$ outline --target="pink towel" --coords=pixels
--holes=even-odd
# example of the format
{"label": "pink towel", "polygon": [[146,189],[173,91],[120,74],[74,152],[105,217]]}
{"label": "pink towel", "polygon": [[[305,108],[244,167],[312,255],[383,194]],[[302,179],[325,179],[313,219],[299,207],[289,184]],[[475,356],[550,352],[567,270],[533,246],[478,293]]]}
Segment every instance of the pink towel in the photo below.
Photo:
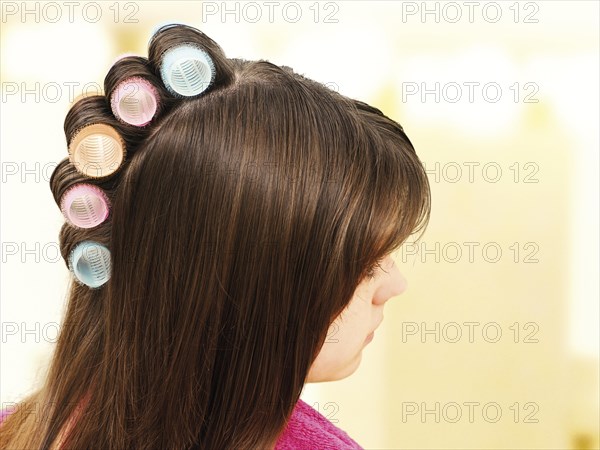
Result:
{"label": "pink towel", "polygon": [[334,425],[324,416],[301,399],[299,399],[285,430],[279,437],[274,450],[303,450],[307,449],[332,450],[363,450],[362,447],[349,437],[347,433]]}
{"label": "pink towel", "polygon": [[[347,433],[333,425],[329,420],[301,399],[300,398],[294,409],[291,417],[284,431],[279,437],[276,444],[275,450],[303,450],[307,449],[311,450],[315,449],[324,450],[365,450],[349,437]],[[13,411],[5,410],[0,410],[0,425],[5,417]]]}

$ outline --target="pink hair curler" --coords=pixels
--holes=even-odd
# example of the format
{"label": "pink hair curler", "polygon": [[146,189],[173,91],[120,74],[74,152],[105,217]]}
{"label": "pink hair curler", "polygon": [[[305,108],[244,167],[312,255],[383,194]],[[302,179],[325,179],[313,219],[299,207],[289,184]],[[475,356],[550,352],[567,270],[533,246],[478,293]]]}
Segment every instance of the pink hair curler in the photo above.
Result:
{"label": "pink hair curler", "polygon": [[78,183],[67,190],[62,196],[60,204],[60,208],[65,218],[71,225],[81,228],[92,228],[100,224],[105,221],[109,214],[110,206],[109,199],[103,190],[97,186],[86,183]]}
{"label": "pink hair curler", "polygon": [[112,127],[108,125],[100,123],[85,126],[78,130],[74,135],[69,144],[68,148],[70,161],[81,174],[93,178],[100,178],[108,176],[112,174],[118,170],[124,162],[126,150],[124,141],[120,134]]}
{"label": "pink hair curler", "polygon": [[159,100],[159,95],[157,90],[150,82],[143,78],[139,77],[132,77],[124,80],[114,89],[110,99],[111,107],[113,113],[117,119],[128,124],[141,127],[149,123],[152,119],[157,111]]}

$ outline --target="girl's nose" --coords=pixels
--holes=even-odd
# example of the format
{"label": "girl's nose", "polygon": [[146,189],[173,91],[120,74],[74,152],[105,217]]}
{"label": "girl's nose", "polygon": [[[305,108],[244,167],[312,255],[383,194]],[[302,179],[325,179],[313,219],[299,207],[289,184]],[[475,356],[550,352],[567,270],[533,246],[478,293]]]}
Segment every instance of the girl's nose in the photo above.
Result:
{"label": "girl's nose", "polygon": [[380,278],[381,282],[375,293],[373,300],[374,303],[382,304],[386,302],[391,298],[402,294],[407,288],[407,281],[398,268],[393,259],[389,256],[385,269]]}

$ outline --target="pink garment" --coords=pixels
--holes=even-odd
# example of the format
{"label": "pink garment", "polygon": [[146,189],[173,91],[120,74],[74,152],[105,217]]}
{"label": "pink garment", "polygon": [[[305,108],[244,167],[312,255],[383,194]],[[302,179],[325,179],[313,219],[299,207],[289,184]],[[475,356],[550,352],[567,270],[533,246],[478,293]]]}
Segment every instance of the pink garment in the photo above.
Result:
{"label": "pink garment", "polygon": [[274,450],[311,450],[315,449],[324,450],[363,450],[362,447],[349,437],[347,433],[334,425],[324,416],[301,399],[299,399],[285,430],[279,437]]}
{"label": "pink garment", "polygon": [[[347,435],[348,434],[334,425],[324,416],[301,399],[300,398],[294,409],[291,417],[284,431],[279,437],[274,450],[311,450],[315,449],[324,450],[365,450]],[[5,410],[0,410],[0,425],[5,417],[13,411]]]}
{"label": "pink garment", "polygon": [[0,424],[4,421],[5,417],[7,417],[10,413],[11,412],[7,409],[8,410],[0,410]]}

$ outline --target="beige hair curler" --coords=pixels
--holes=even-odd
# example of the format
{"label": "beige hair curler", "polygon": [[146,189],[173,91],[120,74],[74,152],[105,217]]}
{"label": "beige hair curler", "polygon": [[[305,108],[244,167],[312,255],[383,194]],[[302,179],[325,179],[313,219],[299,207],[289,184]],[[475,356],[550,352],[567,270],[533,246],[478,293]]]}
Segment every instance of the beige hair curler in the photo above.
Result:
{"label": "beige hair curler", "polygon": [[126,151],[125,143],[123,139],[116,129],[108,125],[100,123],[88,125],[83,127],[75,133],[68,147],[69,157],[70,161],[80,173],[92,178],[102,178],[110,175],[117,171],[122,165],[125,159]]}

